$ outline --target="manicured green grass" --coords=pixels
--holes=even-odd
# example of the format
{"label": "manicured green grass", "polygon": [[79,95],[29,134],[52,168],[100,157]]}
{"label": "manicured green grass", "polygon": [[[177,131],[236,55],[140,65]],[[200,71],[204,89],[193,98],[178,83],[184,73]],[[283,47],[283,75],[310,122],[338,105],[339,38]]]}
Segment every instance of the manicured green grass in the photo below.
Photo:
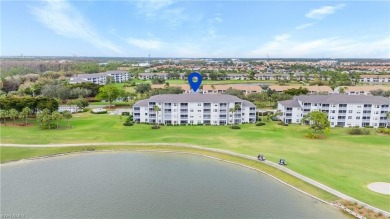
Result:
{"label": "manicured green grass", "polygon": [[366,186],[372,182],[390,182],[390,137],[376,134],[373,130],[369,136],[355,136],[347,135],[345,128],[334,128],[326,139],[312,140],[303,137],[308,130],[308,126],[292,125],[286,127],[277,125],[273,122],[269,122],[264,126],[255,126],[251,124],[241,125],[241,130],[233,130],[225,126],[163,126],[158,130],[152,130],[149,125],[136,124],[130,127],[123,127],[124,117],[120,120],[120,116],[108,115],[95,115],[88,113],[76,114],[70,124],[75,128],[62,130],[40,130],[38,126],[22,127],[1,126],[1,143],[19,143],[36,144],[59,143],[114,142],[148,142],[185,143],[199,145],[212,148],[217,148],[254,156],[260,153],[265,154],[268,160],[276,162],[281,158],[286,159],[288,163],[287,167],[291,169],[362,201],[388,211],[390,210],[390,197],[370,191]]}

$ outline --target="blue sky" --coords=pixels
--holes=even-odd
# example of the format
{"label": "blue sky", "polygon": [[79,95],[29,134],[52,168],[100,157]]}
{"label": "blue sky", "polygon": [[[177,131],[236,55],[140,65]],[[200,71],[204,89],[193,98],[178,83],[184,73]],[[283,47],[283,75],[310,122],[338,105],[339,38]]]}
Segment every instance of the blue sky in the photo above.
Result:
{"label": "blue sky", "polygon": [[153,57],[223,57],[264,58],[268,56],[274,58],[390,58],[390,1],[258,1],[195,1],[161,0],[129,1],[81,1],[59,0],[35,1],[5,1],[1,0],[1,55],[6,56],[13,55],[73,56],[71,55],[88,56],[143,57],[149,54]]}

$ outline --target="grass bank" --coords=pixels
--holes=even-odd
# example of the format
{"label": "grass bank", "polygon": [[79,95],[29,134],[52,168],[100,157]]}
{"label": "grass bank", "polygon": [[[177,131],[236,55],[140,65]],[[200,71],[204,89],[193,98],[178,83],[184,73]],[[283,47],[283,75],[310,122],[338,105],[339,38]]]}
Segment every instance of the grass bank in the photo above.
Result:
{"label": "grass bank", "polygon": [[[367,185],[373,182],[390,182],[390,136],[379,135],[372,129],[370,135],[360,136],[353,136],[346,134],[347,130],[342,128],[333,128],[330,135],[326,139],[316,140],[306,139],[304,136],[309,127],[297,125],[280,126],[273,122],[266,122],[266,126],[255,126],[251,124],[241,125],[241,130],[233,130],[225,126],[163,126],[158,130],[152,130],[150,126],[139,124],[129,127],[123,127],[124,117],[112,115],[96,115],[89,113],[75,114],[70,123],[73,127],[72,129],[56,130],[40,130],[37,125],[25,127],[11,126],[1,126],[1,143],[36,144],[122,142],[145,143],[180,143],[198,145],[209,148],[215,148],[252,156],[264,153],[268,160],[276,163],[281,158],[287,159],[288,168],[359,200],[390,212],[390,196],[376,193],[368,189]],[[40,154],[39,150],[46,151],[54,150],[50,148],[42,148],[37,151],[30,149],[25,149],[21,151],[16,151],[15,154]],[[11,153],[4,154],[2,147],[2,160]],[[74,149],[60,149],[64,150],[76,150]]]}

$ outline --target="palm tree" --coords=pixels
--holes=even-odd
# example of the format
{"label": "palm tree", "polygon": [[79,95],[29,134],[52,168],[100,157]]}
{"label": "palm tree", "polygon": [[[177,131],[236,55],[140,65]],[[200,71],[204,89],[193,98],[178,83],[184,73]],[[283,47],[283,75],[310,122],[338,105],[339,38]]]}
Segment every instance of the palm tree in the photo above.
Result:
{"label": "palm tree", "polygon": [[232,122],[232,127],[234,123],[235,125],[235,116],[234,115],[237,111],[241,109],[241,106],[239,104],[235,104],[234,108],[230,108],[229,111],[231,113],[233,113],[233,118],[232,116],[233,121]]}
{"label": "palm tree", "polygon": [[213,83],[211,86],[211,87],[213,91],[214,94],[215,89],[216,89]]}
{"label": "palm tree", "polygon": [[11,109],[11,111],[10,109],[8,115],[12,120],[13,118],[13,124],[15,124],[15,119],[19,116],[19,112],[15,109]]}
{"label": "palm tree", "polygon": [[67,121],[67,127],[69,127],[69,121],[72,117],[72,114],[68,111],[64,111],[63,116]]}
{"label": "palm tree", "polygon": [[231,127],[233,127],[234,120],[234,116],[235,110],[234,108],[230,108],[229,111],[229,113],[232,113],[232,118]]}
{"label": "palm tree", "polygon": [[3,119],[4,124],[6,125],[6,118],[9,117],[9,112],[6,110],[0,110],[0,118]]}
{"label": "palm tree", "polygon": [[62,114],[61,114],[57,111],[56,111],[52,113],[52,121],[53,119],[56,123],[57,129],[59,128],[59,121],[63,118]]}
{"label": "palm tree", "polygon": [[29,107],[24,107],[20,113],[20,118],[24,118],[25,120],[25,125],[29,124],[28,123],[28,119],[27,121],[28,118],[28,115],[33,112],[32,111]]}
{"label": "palm tree", "polygon": [[162,110],[156,105],[155,106],[154,104],[153,109],[156,115],[155,120],[155,126],[158,127],[158,112]]}
{"label": "palm tree", "polygon": [[[242,109],[241,108],[240,104],[235,104],[234,111],[235,114],[238,110]],[[234,113],[233,116],[233,123],[235,123],[234,118]]]}

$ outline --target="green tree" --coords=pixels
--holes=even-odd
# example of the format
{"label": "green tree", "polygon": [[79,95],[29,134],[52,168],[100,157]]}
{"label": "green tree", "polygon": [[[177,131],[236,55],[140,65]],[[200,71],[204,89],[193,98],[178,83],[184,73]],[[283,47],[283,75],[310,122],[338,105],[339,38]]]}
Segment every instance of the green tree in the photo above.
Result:
{"label": "green tree", "polygon": [[229,88],[226,90],[226,94],[227,94],[239,97],[239,98],[243,99],[245,96],[243,92],[243,91],[231,88]]}
{"label": "green tree", "polygon": [[69,125],[69,121],[72,117],[72,115],[69,111],[65,111],[63,112],[63,116],[67,121],[67,127],[71,127]]}
{"label": "green tree", "polygon": [[18,118],[19,114],[19,112],[15,109],[10,109],[8,114],[11,119],[13,119],[13,124],[15,124],[15,119]]}
{"label": "green tree", "polygon": [[37,113],[36,118],[37,120],[40,124],[41,129],[44,129],[45,125],[46,127],[47,125],[50,130],[50,125],[52,118],[51,119],[51,114],[50,110],[46,108],[41,111]]}
{"label": "green tree", "polygon": [[106,85],[100,88],[99,87],[99,92],[96,98],[100,100],[104,100],[108,101],[110,105],[109,104],[109,108],[115,99],[116,100],[119,96],[120,97],[122,91],[124,90],[121,90],[117,87],[111,84],[107,85]]}
{"label": "green tree", "polygon": [[53,112],[51,116],[52,120],[56,122],[56,127],[58,130],[59,126],[59,123],[63,117],[63,115],[57,111]]}
{"label": "green tree", "polygon": [[135,91],[140,94],[144,94],[150,92],[151,90],[151,85],[149,84],[138,84],[137,86],[136,84]]}
{"label": "green tree", "polygon": [[284,93],[292,96],[295,96],[303,94],[305,95],[309,92],[307,88],[298,87],[300,88],[297,89],[293,88],[285,90]]}
{"label": "green tree", "polygon": [[156,105],[154,105],[153,108],[154,111],[156,116],[155,117],[155,126],[158,127],[159,126],[158,119],[158,112],[161,111],[160,107],[159,107]]}
{"label": "green tree", "polygon": [[3,119],[3,122],[6,126],[6,118],[10,117],[9,116],[9,111],[7,110],[0,110],[0,118]]}
{"label": "green tree", "polygon": [[234,116],[235,110],[232,106],[232,108],[229,108],[229,113],[231,113],[232,117],[231,128],[233,126],[234,120]]}
{"label": "green tree", "polygon": [[229,112],[233,113],[232,116],[233,122],[232,123],[232,127],[234,123],[235,125],[235,118],[234,114],[239,110],[241,109],[241,106],[239,104],[235,104],[234,108],[231,108],[230,107]]}
{"label": "green tree", "polygon": [[31,115],[32,111],[29,107],[24,107],[20,113],[20,117],[24,119],[25,121],[25,125],[29,124],[28,123],[28,117],[30,113]]}
{"label": "green tree", "polygon": [[79,109],[83,109],[82,110],[88,106],[89,106],[89,102],[85,99],[83,98],[79,98],[77,99],[68,101],[67,105],[71,106],[72,105],[76,105]]}
{"label": "green tree", "polygon": [[314,111],[309,113],[301,120],[308,121],[309,121],[310,125],[310,128],[314,129],[315,132],[320,131],[325,131],[329,130],[330,126],[330,122],[329,122],[327,114],[319,111]]}

